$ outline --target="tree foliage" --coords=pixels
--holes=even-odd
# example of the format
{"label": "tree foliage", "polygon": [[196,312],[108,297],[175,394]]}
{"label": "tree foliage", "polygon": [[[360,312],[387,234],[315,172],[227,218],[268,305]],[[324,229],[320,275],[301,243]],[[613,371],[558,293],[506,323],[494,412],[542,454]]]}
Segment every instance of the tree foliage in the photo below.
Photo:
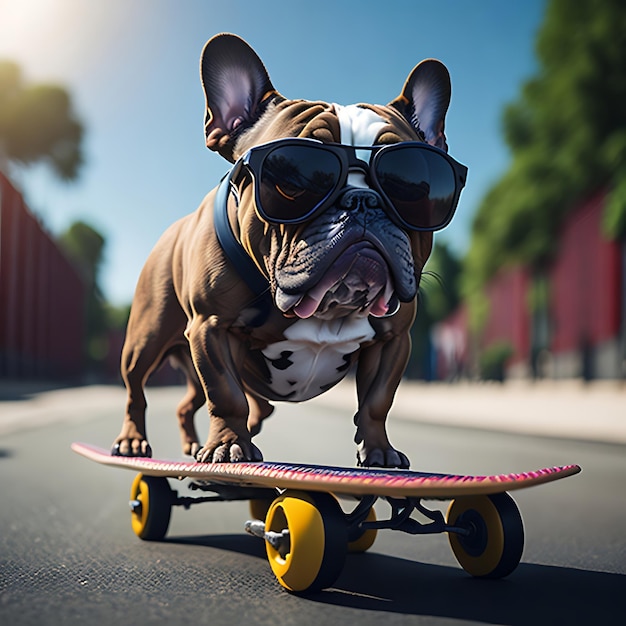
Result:
{"label": "tree foliage", "polygon": [[103,298],[99,284],[99,276],[105,244],[105,238],[91,226],[78,220],[57,238],[60,246],[81,275],[86,286],[86,294],[84,309],[86,331],[85,342],[85,353],[89,366],[93,369],[106,353],[108,322],[108,308]]}
{"label": "tree foliage", "polygon": [[73,111],[70,95],[62,86],[43,84],[25,84],[19,66],[12,62],[0,61],[0,164],[3,159],[18,162],[26,165],[42,160],[47,161],[57,175],[64,180],[74,180],[78,175],[79,169],[83,161],[82,149],[83,127]]}
{"label": "tree foliage", "polygon": [[476,293],[497,270],[509,264],[522,264],[538,267],[549,261],[557,231],[564,218],[576,203],[595,191],[605,189],[607,194],[604,222],[606,234],[611,238],[626,237],[626,79],[626,6],[622,0],[549,0],[544,21],[536,41],[536,52],[539,64],[537,75],[523,85],[519,98],[507,106],[503,114],[503,133],[512,154],[511,167],[484,197],[473,224],[472,243],[464,270],[463,291],[469,296]]}
{"label": "tree foliage", "polygon": [[407,377],[429,379],[435,377],[435,372],[431,371],[431,328],[438,322],[446,318],[450,313],[456,309],[460,301],[459,282],[461,271],[461,261],[444,242],[437,242],[427,263],[421,282],[419,298],[419,309],[417,317],[411,330],[412,350],[406,373]]}
{"label": "tree foliage", "polygon": [[443,321],[458,305],[460,300],[459,291],[459,278],[461,270],[461,264],[459,259],[445,242],[438,242],[434,245],[432,253],[426,265],[420,297],[420,301],[428,317],[434,322]]}
{"label": "tree foliage", "polygon": [[76,221],[59,237],[59,243],[67,255],[81,273],[86,284],[97,288],[105,243],[105,239],[96,229],[82,221]]}
{"label": "tree foliage", "polygon": [[76,221],[57,238],[57,242],[81,275],[86,288],[84,307],[85,330],[84,352],[90,376],[108,376],[106,359],[112,347],[110,343],[111,331],[123,331],[126,327],[131,305],[115,306],[105,301],[100,285],[100,270],[102,265],[106,243],[104,236],[86,222]]}

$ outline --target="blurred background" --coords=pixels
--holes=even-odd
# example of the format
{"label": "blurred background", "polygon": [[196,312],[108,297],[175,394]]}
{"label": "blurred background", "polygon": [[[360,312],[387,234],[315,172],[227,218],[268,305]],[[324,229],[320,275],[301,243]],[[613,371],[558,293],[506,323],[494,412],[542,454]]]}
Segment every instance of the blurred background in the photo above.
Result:
{"label": "blurred background", "polygon": [[[491,0],[390,0],[383,5],[365,0],[278,1],[220,0],[0,0],[0,379],[8,381],[116,382],[125,324],[136,281],[148,253],[169,224],[195,209],[229,165],[204,147],[204,102],[197,69],[204,41],[220,31],[234,32],[245,38],[263,59],[277,89],[287,97],[326,100],[343,104],[359,102],[387,103],[398,95],[409,72],[422,58],[439,57],[450,70],[454,92],[445,128],[451,155],[469,167],[469,178],[453,223],[438,236],[423,280],[407,378],[431,381],[534,379],[622,380],[626,375],[626,7],[621,0],[527,0],[521,4]],[[176,371],[163,369],[153,382],[176,382]]]}

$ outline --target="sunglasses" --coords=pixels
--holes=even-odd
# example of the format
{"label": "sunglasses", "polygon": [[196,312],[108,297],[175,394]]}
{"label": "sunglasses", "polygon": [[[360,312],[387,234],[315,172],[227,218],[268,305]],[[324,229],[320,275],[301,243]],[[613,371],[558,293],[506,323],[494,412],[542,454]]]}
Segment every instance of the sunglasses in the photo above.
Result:
{"label": "sunglasses", "polygon": [[[400,226],[413,231],[434,231],[442,229],[450,223],[466,180],[468,169],[440,149],[421,142],[404,142],[395,144],[360,147],[337,144],[325,144],[313,139],[289,138],[278,140],[252,148],[236,162],[231,181],[244,166],[251,172],[254,182],[256,206],[261,219],[273,224],[295,224],[307,221],[331,206],[343,192],[349,173],[359,169],[365,174],[368,185],[379,193],[384,202],[384,208],[390,218]],[[370,152],[369,163],[363,160],[357,155],[361,150]]]}

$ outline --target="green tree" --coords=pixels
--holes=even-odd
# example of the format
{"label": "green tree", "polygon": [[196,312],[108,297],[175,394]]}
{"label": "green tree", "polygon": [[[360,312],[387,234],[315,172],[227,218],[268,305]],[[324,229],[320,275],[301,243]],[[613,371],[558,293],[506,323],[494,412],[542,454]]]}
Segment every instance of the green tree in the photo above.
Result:
{"label": "green tree", "polygon": [[69,93],[62,86],[43,84],[25,84],[19,65],[8,61],[0,61],[0,169],[6,168],[7,163],[12,161],[26,165],[42,160],[47,162],[62,180],[72,180],[77,178],[83,159],[82,149],[83,127],[73,111]]}
{"label": "green tree", "polygon": [[501,268],[511,264],[526,264],[540,271],[550,259],[556,234],[564,218],[577,202],[599,189],[607,192],[604,220],[605,233],[612,238],[626,237],[626,79],[626,7],[622,0],[549,0],[544,21],[536,41],[536,51],[539,64],[538,74],[525,84],[517,101],[507,106],[503,116],[503,132],[512,154],[511,167],[486,195],[477,212],[472,231],[472,242],[463,273],[463,292],[469,297],[474,325],[479,325],[484,316],[479,297],[482,286]]}
{"label": "green tree", "polygon": [[89,365],[92,370],[106,355],[108,345],[107,340],[107,333],[109,325],[108,308],[104,300],[99,284],[99,277],[105,245],[105,238],[91,226],[81,221],[77,221],[58,237],[58,243],[80,273],[86,286],[85,315],[86,334],[85,341],[85,353]]}
{"label": "green tree", "polygon": [[431,356],[432,352],[431,331],[434,325],[445,318],[456,309],[460,301],[459,285],[461,270],[461,262],[447,244],[437,242],[426,265],[420,288],[418,315],[411,330],[412,350],[409,364],[406,373],[407,377],[429,379],[435,374],[432,370]]}

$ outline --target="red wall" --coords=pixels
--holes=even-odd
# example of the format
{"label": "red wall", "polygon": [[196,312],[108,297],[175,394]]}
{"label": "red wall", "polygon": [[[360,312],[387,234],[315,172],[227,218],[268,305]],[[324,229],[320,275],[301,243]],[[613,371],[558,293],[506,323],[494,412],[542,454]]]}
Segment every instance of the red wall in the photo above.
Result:
{"label": "red wall", "polygon": [[486,290],[486,294],[490,304],[488,319],[483,334],[481,344],[485,348],[498,341],[508,341],[514,349],[514,355],[510,361],[514,362],[529,359],[531,326],[527,296],[530,285],[530,276],[526,268],[514,268],[500,273],[490,282]]}
{"label": "red wall", "polygon": [[550,272],[550,304],[552,339],[551,348],[555,353],[579,349],[583,342],[593,346],[613,338],[619,333],[621,317],[621,268],[619,244],[603,238],[601,225],[603,205],[603,195],[599,194],[574,211],[564,226],[559,241],[558,253]]}
{"label": "red wall", "polygon": [[27,208],[21,196],[0,172],[0,378],[28,378],[73,379],[80,377],[82,365],[84,287],[79,275]]}
{"label": "red wall", "polygon": [[441,380],[453,380],[463,376],[469,371],[470,346],[468,344],[468,320],[467,309],[464,305],[457,309],[442,322],[438,323],[433,330],[433,342],[437,355],[436,377]]}
{"label": "red wall", "polygon": [[[624,312],[622,303],[624,299],[623,284],[622,243],[607,240],[602,233],[602,216],[604,205],[604,194],[600,193],[577,207],[568,217],[555,244],[555,257],[547,273],[549,294],[549,319],[550,331],[549,348],[554,356],[584,349],[595,349],[602,343],[619,338]],[[519,267],[503,271],[494,277],[484,290],[489,304],[489,315],[479,345],[482,350],[498,340],[506,340],[514,347],[515,353],[508,365],[522,362],[530,363],[530,347],[532,336],[532,325],[528,297],[532,274],[525,268]],[[470,345],[466,316],[462,306],[459,311],[444,321],[436,334],[445,336],[445,329],[460,331],[462,325],[465,338],[458,345]],[[438,344],[439,363],[446,363],[446,358]]]}

